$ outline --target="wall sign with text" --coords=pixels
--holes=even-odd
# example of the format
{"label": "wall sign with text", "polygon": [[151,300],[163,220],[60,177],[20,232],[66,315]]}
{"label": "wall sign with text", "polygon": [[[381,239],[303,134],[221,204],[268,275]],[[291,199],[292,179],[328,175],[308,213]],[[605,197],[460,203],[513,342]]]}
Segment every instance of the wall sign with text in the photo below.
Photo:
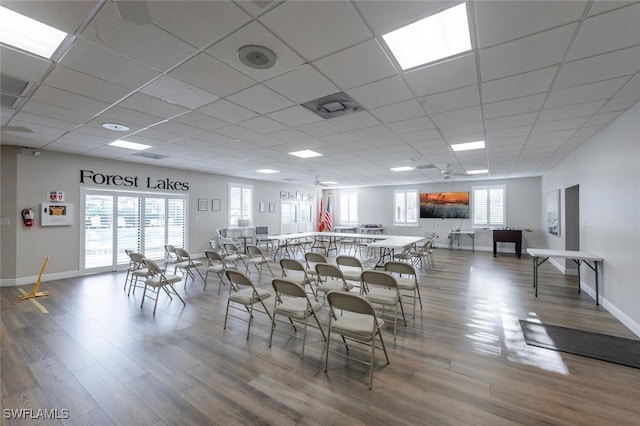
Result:
{"label": "wall sign with text", "polygon": [[92,183],[96,185],[110,186],[130,188],[136,188],[159,189],[166,190],[185,191],[189,191],[189,182],[175,181],[168,178],[160,179],[148,177],[141,179],[137,176],[126,176],[114,174],[110,174],[98,173],[91,170],[86,170],[80,169],[80,184]]}

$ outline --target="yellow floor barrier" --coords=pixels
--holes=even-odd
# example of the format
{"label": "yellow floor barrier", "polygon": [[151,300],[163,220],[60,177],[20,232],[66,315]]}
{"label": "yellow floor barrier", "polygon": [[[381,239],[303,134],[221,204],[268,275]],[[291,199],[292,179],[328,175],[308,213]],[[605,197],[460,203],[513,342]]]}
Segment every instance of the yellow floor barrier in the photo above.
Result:
{"label": "yellow floor barrier", "polygon": [[39,275],[37,280],[31,293],[22,295],[17,298],[20,300],[30,299],[42,296],[48,296],[48,291],[38,292],[42,277],[47,265],[50,258],[46,257],[43,264]]}

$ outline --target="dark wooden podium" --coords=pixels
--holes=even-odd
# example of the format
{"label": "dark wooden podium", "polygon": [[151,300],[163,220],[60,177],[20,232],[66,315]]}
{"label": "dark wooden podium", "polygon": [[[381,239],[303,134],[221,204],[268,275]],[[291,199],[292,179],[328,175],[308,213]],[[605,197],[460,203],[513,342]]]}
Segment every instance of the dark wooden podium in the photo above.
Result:
{"label": "dark wooden podium", "polygon": [[518,257],[521,258],[522,236],[522,230],[493,230],[493,252],[494,258],[497,254],[497,242],[511,242],[515,243],[515,252]]}

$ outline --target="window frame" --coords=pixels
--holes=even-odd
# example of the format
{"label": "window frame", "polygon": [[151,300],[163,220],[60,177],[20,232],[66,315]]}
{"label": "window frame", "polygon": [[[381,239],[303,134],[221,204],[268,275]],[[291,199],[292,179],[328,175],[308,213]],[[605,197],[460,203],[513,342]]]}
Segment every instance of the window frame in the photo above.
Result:
{"label": "window frame", "polygon": [[[252,225],[253,223],[253,208],[254,186],[252,185],[236,183],[229,183],[228,200],[228,226],[231,228],[238,227],[237,219],[248,219]],[[232,210],[236,207],[233,204],[233,190],[240,189],[240,214],[237,218],[232,214]],[[250,191],[248,195],[246,200],[244,194],[245,190]],[[247,217],[243,216],[242,211],[246,211]]]}
{"label": "window frame", "polygon": [[[358,198],[359,195],[357,191],[340,191],[338,194],[338,206],[339,217],[338,223],[341,225],[356,225],[359,223],[358,220],[359,211],[358,206],[359,201]],[[347,218],[344,218],[342,214],[345,199],[346,199]],[[355,208],[355,221],[352,216],[353,210]],[[355,196],[355,201],[350,198]],[[354,201],[355,205],[351,206]]]}
{"label": "window frame", "polygon": [[[472,227],[477,228],[501,228],[506,226],[507,220],[507,192],[505,184],[500,184],[498,185],[486,185],[472,186],[472,196],[473,202],[471,215]],[[502,192],[502,223],[492,223],[491,214],[492,207],[491,198],[491,190],[500,189]],[[476,222],[476,211],[479,206],[478,200],[476,195],[476,191],[486,191],[486,206],[485,204],[487,218],[486,222]]]}
{"label": "window frame", "polygon": [[[393,219],[393,225],[396,226],[415,227],[419,227],[420,216],[419,213],[419,189],[415,188],[409,189],[395,189],[393,192],[393,213],[392,211]],[[415,194],[415,204],[414,208],[415,214],[415,221],[408,221],[408,210],[409,212],[407,197],[408,194]],[[397,220],[397,211],[398,207],[397,202],[397,198],[398,194],[404,194],[404,205],[403,207],[404,213],[403,212],[404,220]]]}

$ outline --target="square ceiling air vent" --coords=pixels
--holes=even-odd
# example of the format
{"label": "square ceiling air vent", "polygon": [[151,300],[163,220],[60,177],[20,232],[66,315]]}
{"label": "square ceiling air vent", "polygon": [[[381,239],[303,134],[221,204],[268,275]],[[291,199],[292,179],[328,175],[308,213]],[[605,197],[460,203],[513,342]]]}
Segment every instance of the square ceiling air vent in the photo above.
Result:
{"label": "square ceiling air vent", "polygon": [[364,110],[365,109],[344,92],[341,92],[330,95],[301,104],[308,109],[318,114],[324,118],[330,118]]}
{"label": "square ceiling air vent", "polygon": [[142,157],[150,159],[158,160],[166,158],[168,158],[168,156],[150,153],[151,152],[138,152],[130,155]]}
{"label": "square ceiling air vent", "polygon": [[1,103],[3,107],[16,108],[16,106],[22,99],[32,84],[31,82],[10,76],[6,74],[0,74]]}

